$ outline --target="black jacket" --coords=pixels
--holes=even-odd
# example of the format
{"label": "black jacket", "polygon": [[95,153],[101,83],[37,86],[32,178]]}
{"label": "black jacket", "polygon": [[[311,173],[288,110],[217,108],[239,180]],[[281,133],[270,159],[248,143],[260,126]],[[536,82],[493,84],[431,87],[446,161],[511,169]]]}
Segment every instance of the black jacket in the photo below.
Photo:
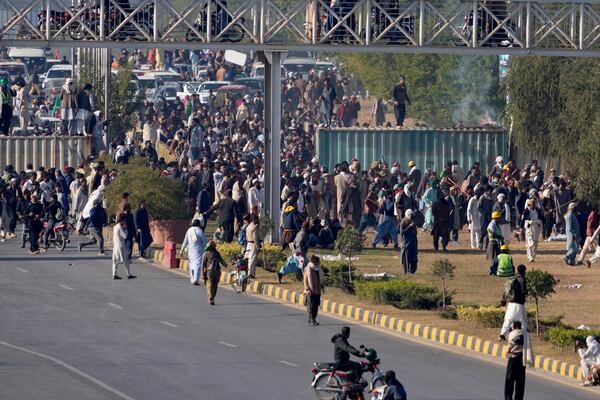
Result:
{"label": "black jacket", "polygon": [[394,379],[389,382],[387,387],[381,400],[406,400],[406,392],[403,386],[397,379]]}
{"label": "black jacket", "polygon": [[337,334],[330,339],[335,346],[334,353],[334,358],[336,363],[344,363],[350,360],[350,353],[356,356],[360,356],[361,352],[348,343],[347,339],[340,334]]}

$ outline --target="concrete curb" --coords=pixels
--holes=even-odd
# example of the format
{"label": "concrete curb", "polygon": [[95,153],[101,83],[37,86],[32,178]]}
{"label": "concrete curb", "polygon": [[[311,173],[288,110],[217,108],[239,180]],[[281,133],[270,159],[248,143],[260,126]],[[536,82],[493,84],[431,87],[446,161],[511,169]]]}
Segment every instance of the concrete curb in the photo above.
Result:
{"label": "concrete curb", "polygon": [[[506,359],[507,353],[507,346],[491,341],[482,339],[475,336],[468,336],[458,332],[429,326],[404,320],[351,305],[323,299],[319,311],[340,316],[358,322],[424,339],[444,345],[451,346],[489,355],[498,358]],[[271,297],[285,302],[304,306],[306,301],[306,295],[276,285],[268,284],[255,280],[250,283],[248,290],[255,294]],[[579,366],[545,356],[535,355],[534,368],[573,379],[582,380],[582,372]],[[164,254],[163,250],[155,249],[150,249],[150,258],[161,263]],[[230,274],[221,274],[221,284],[231,284],[232,280]],[[181,260],[179,271],[187,271],[187,260]]]}

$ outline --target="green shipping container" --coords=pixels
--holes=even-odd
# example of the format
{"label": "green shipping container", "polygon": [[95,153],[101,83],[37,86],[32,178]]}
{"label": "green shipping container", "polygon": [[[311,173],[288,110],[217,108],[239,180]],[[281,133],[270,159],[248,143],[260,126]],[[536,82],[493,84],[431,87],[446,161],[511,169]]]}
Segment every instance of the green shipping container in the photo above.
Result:
{"label": "green shipping container", "polygon": [[483,129],[431,129],[427,128],[401,129],[337,128],[333,129],[320,129],[317,133],[317,155],[320,163],[332,169],[336,164],[357,158],[365,170],[372,161],[384,159],[390,164],[394,161],[398,161],[403,171],[408,171],[407,163],[412,159],[420,169],[431,168],[436,171],[440,172],[447,161],[457,160],[465,172],[477,161],[481,162],[484,172],[493,165],[498,154],[508,158],[508,140],[503,130]]}

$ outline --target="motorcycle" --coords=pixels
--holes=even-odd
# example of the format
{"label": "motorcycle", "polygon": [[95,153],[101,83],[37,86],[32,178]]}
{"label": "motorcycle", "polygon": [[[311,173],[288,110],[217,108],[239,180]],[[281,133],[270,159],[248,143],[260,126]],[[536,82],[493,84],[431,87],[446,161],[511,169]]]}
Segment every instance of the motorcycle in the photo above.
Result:
{"label": "motorcycle", "polygon": [[[337,400],[343,391],[346,390],[349,399],[364,399],[363,393],[366,388],[372,395],[371,400],[379,400],[382,398],[384,385],[383,374],[379,369],[380,361],[375,350],[361,345],[360,348],[365,354],[366,361],[360,361],[360,376],[351,381],[348,371],[339,371],[335,369],[335,363],[326,363],[318,362],[314,363],[315,367],[311,370],[313,377],[311,384],[318,399],[323,400]],[[362,374],[366,372],[371,372],[371,378],[368,382],[362,378]]]}
{"label": "motorcycle", "polygon": [[[211,11],[211,36],[216,36],[222,33],[220,37],[221,41],[234,43],[239,42],[244,38],[245,33],[244,28],[245,20],[243,17],[238,19],[236,23],[223,32],[223,29],[231,22],[232,18],[226,10],[220,10]],[[202,10],[193,22],[194,29],[200,33],[205,33],[207,29],[206,26],[207,19],[206,10]],[[202,40],[191,28],[186,31],[186,41],[190,42]]]}
{"label": "motorcycle", "polygon": [[[80,21],[86,22],[95,19],[95,12],[91,10],[87,10],[79,15],[79,19],[69,24],[67,31],[68,35],[74,40],[83,40],[88,34],[81,24]],[[66,11],[50,10],[50,30],[53,34],[57,32],[73,18],[70,13]],[[37,28],[41,31],[45,31],[46,27],[47,11],[43,9],[37,15]],[[83,3],[79,3],[79,5],[70,7],[71,11],[74,15],[83,9],[88,7]]]}
{"label": "motorcycle", "polygon": [[[49,236],[49,240],[48,242],[56,247],[56,249],[62,252],[66,248],[66,243],[70,242],[69,235],[71,234],[68,232],[76,230],[74,225],[75,221],[73,218],[62,222],[54,226]],[[28,229],[25,229],[23,235],[23,243],[28,242],[30,233]],[[39,236],[39,240],[42,241],[43,239],[44,233],[47,229],[48,223],[44,222],[44,229],[42,229]]]}

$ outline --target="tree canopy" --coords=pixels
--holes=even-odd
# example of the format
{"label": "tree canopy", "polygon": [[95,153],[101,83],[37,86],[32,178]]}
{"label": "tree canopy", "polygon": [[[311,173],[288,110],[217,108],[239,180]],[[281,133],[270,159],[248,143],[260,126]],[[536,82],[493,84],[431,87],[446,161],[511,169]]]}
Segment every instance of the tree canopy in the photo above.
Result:
{"label": "tree canopy", "polygon": [[411,103],[408,107],[408,116],[421,120],[433,127],[450,127],[457,123],[467,126],[480,124],[485,121],[495,121],[501,111],[504,101],[499,92],[499,71],[498,58],[493,56],[420,55],[398,55],[382,53],[374,54],[351,54],[339,55],[338,59],[344,62],[346,70],[354,74],[371,94],[386,99],[391,99],[393,88],[400,75],[404,75],[407,81],[408,93]]}

